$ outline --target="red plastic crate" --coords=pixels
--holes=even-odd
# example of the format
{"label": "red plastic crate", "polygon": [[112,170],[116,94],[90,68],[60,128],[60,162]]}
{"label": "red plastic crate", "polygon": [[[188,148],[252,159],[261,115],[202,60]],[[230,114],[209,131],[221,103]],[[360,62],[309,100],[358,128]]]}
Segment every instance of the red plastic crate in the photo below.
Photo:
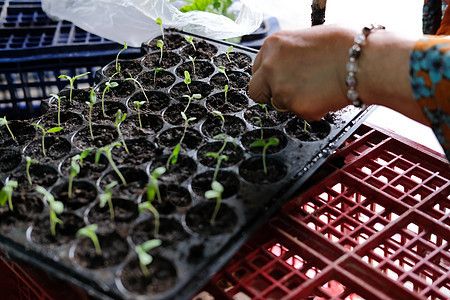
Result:
{"label": "red plastic crate", "polygon": [[282,211],[260,229],[194,299],[431,299],[450,299],[450,166],[444,156],[394,134],[372,126],[362,125],[356,132],[315,174],[307,184],[309,188],[284,206]]}

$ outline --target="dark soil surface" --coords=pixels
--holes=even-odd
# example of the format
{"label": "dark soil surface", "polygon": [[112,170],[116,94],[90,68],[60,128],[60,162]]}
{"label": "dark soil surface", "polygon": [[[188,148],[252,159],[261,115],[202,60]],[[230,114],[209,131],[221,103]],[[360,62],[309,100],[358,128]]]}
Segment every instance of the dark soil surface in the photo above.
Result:
{"label": "dark soil surface", "polygon": [[237,223],[237,216],[235,212],[229,206],[224,203],[221,203],[219,211],[215,220],[213,226],[210,221],[212,216],[215,209],[216,204],[213,200],[213,202],[202,203],[191,208],[188,212],[186,218],[186,222],[190,229],[203,235],[215,235],[228,233],[232,231]]}
{"label": "dark soil surface", "polygon": [[[109,163],[104,153],[101,154],[98,163],[95,163],[95,159],[96,151],[92,150],[87,157],[83,159],[82,165],[80,165],[80,172],[76,177],[77,179],[82,178],[88,178],[97,179],[104,170],[108,167]],[[64,176],[70,176],[70,166],[73,155],[66,158],[62,163],[60,169]],[[75,154],[80,154],[79,152]]]}
{"label": "dark soil surface", "polygon": [[[176,164],[169,164],[169,168],[167,168],[165,173],[159,177],[159,180],[165,182],[177,182],[181,183],[182,182],[197,172],[197,165],[195,161],[191,158],[185,155],[179,154]],[[163,155],[158,157],[157,157],[151,166],[150,173],[155,169],[159,167],[167,167],[167,162],[170,155]]]}
{"label": "dark soil surface", "polygon": [[100,187],[104,190],[107,185],[113,181],[117,181],[119,183],[114,187],[112,188],[112,192],[113,196],[128,197],[132,197],[137,195],[144,194],[146,190],[146,186],[149,180],[148,176],[145,171],[136,167],[120,167],[119,170],[123,177],[125,178],[126,184],[123,183],[118,175],[114,170],[110,171],[101,179],[100,183]]}
{"label": "dark soil surface", "polygon": [[228,71],[230,72],[226,72],[226,77],[225,74],[221,73],[216,74],[211,77],[210,82],[211,86],[212,86],[217,89],[224,89],[225,85],[229,85],[229,89],[242,89],[246,90],[248,88],[248,84],[250,80],[250,76],[245,73],[241,72],[233,71]]}
{"label": "dark soil surface", "polygon": [[[174,147],[178,144],[182,136],[184,131],[184,127],[175,127],[166,130],[160,133],[158,141],[157,141],[159,145],[168,148],[172,151]],[[203,139],[200,133],[196,130],[191,128],[187,128],[181,147],[183,149],[194,149],[198,147],[202,143]]]}
{"label": "dark soil surface", "polygon": [[[182,103],[173,104],[168,107],[164,114],[164,119],[169,123],[173,125],[184,125],[185,121],[180,112],[184,111],[187,105]],[[195,118],[194,120],[189,121],[189,124],[194,124],[200,122],[206,115],[206,109],[202,105],[195,103],[191,102],[186,110],[185,114],[188,119]]]}
{"label": "dark soil surface", "polygon": [[128,107],[133,110],[137,112],[137,106],[133,103],[137,101],[142,102],[146,102],[140,106],[140,113],[154,112],[159,111],[167,107],[171,104],[171,100],[169,96],[165,93],[158,91],[145,91],[145,96],[143,92],[139,92],[133,95],[128,102]]}
{"label": "dark soil surface", "polygon": [[202,126],[202,130],[203,134],[207,135],[207,136],[212,138],[219,134],[224,133],[229,136],[236,138],[240,136],[247,130],[245,122],[241,119],[237,117],[228,115],[224,115],[225,122],[222,129],[222,120],[220,117],[209,115],[205,122],[204,122]]}
{"label": "dark soil surface", "polygon": [[[266,151],[267,154],[271,154],[276,153],[282,150],[287,146],[288,140],[285,134],[278,130],[274,129],[264,129],[264,127],[262,131],[264,142],[268,142],[270,138],[275,138],[279,141],[278,145],[269,146]],[[256,147],[252,146],[252,143],[260,139],[261,139],[261,129],[257,129],[246,133],[242,136],[241,142],[245,149],[254,153],[262,154],[263,150],[263,147]]]}
{"label": "dark soil surface", "polygon": [[66,155],[71,151],[71,143],[66,139],[62,137],[55,136],[51,136],[47,135],[44,140],[46,155],[44,157],[42,145],[42,140],[41,138],[33,140],[25,149],[25,155],[36,159],[40,161],[56,160],[60,159]]}
{"label": "dark soil surface", "polygon": [[[267,106],[255,105],[247,109],[244,113],[244,118],[251,124],[259,127],[257,124],[258,117],[261,120],[263,127],[272,127],[281,124],[285,122],[292,116],[291,114],[281,113],[273,109],[269,103]],[[267,107],[267,112],[266,110]]]}
{"label": "dark soil surface", "polygon": [[133,60],[127,60],[119,59],[118,62],[118,66],[120,66],[120,71],[117,75],[116,62],[115,60],[109,64],[104,68],[102,72],[104,76],[108,79],[109,79],[114,75],[113,79],[122,79],[129,78],[130,73],[133,78],[134,78],[142,71],[142,67],[139,61]]}
{"label": "dark soil surface", "polygon": [[30,122],[18,120],[8,120],[8,125],[13,134],[15,139],[13,139],[11,135],[6,126],[0,126],[0,147],[14,147],[19,145],[23,145],[32,140],[36,135],[36,127],[30,124]]}
{"label": "dark soil surface", "polygon": [[175,66],[181,62],[181,57],[177,54],[173,52],[165,51],[163,51],[161,63],[160,62],[161,52],[159,51],[155,52],[145,55],[143,62],[144,66],[150,69],[161,68],[166,69]]}
{"label": "dark soil surface", "polygon": [[[188,100],[184,95],[190,96],[194,94],[200,94],[202,98],[204,98],[208,96],[211,92],[212,91],[212,87],[207,83],[200,81],[192,81],[189,85],[189,89],[188,86],[183,82],[178,83],[173,86],[170,91],[170,96],[179,101],[188,103]],[[198,99],[194,99],[193,101],[194,101]]]}
{"label": "dark soil surface", "polygon": [[[223,147],[223,142],[214,142],[203,145],[198,151],[197,154],[197,160],[202,164],[211,168],[215,168],[217,163],[217,159],[213,156],[208,156],[205,154],[212,153],[216,153]],[[236,145],[236,146],[232,143],[228,143],[220,154],[221,155],[226,155],[227,159],[222,160],[220,166],[222,168],[226,168],[236,164],[240,162],[244,157],[242,148]]]}
{"label": "dark soil surface", "polygon": [[[196,80],[206,78],[210,76],[214,73],[215,69],[215,68],[212,64],[207,61],[199,61],[195,59],[193,64],[191,61],[183,63],[179,66],[177,67],[175,71],[176,75],[184,80],[185,77],[184,72],[187,71],[189,72],[191,79]],[[195,67],[195,73],[194,70],[194,65]]]}
{"label": "dark soil surface", "polygon": [[137,246],[149,240],[157,238],[162,240],[162,247],[168,247],[173,246],[189,237],[187,233],[183,228],[183,227],[177,220],[170,218],[162,217],[159,221],[159,228],[158,233],[159,234],[155,235],[155,221],[154,217],[153,217],[137,224],[133,228],[131,236],[133,241]]}
{"label": "dark soil surface", "polygon": [[[238,192],[240,187],[240,183],[238,178],[233,172],[227,171],[219,171],[216,180],[224,186],[224,191],[222,195],[223,199],[230,197],[234,195]],[[203,196],[206,191],[211,190],[211,185],[214,171],[207,171],[197,175],[193,178],[192,183],[192,188],[195,193]]]}
{"label": "dark soil surface", "polygon": [[63,202],[66,210],[75,210],[79,208],[94,202],[97,196],[97,190],[94,184],[87,181],[80,181],[74,180],[72,188],[72,197],[69,197],[68,190],[69,185],[68,182],[57,185],[52,192],[54,195],[56,200]]}
{"label": "dark soil surface", "polygon": [[[172,85],[175,81],[175,75],[167,71],[163,70],[158,71],[154,70],[150,72],[144,72],[140,74],[137,80],[139,81],[145,90],[157,89],[166,88]],[[156,76],[155,74],[156,71]]]}
{"label": "dark soil surface", "polygon": [[69,134],[78,130],[83,123],[83,119],[80,114],[69,111],[60,111],[60,122],[58,125],[58,112],[48,112],[39,124],[40,125],[47,130],[54,127],[62,127],[63,129],[57,132],[58,135],[62,135]]}
{"label": "dark soil surface", "polygon": [[[243,69],[246,71],[251,71],[251,57],[246,54],[242,52],[231,52],[229,55],[230,60],[228,60],[228,58],[225,53],[223,53],[215,57],[214,58],[214,64],[217,66],[223,66],[228,70],[232,70]],[[252,72],[247,72],[250,73]]]}
{"label": "dark soil surface", "polygon": [[153,39],[148,43],[144,44],[144,47],[146,47],[149,49],[154,51],[159,49],[157,46],[157,41],[160,40],[164,40],[164,49],[173,50],[183,47],[183,46],[188,44],[188,43],[182,35],[175,33],[171,33],[169,34],[165,34],[163,39],[162,35]]}
{"label": "dark soil surface", "polygon": [[100,148],[109,145],[113,142],[117,140],[118,136],[117,130],[113,126],[103,125],[92,125],[92,128],[94,139],[93,141],[90,134],[90,130],[89,126],[85,126],[76,133],[73,139],[73,145],[77,147],[78,149],[83,150],[90,147],[96,148]]}
{"label": "dark soil surface", "polygon": [[304,121],[298,118],[295,118],[287,123],[286,128],[286,132],[290,135],[300,140],[310,142],[317,141],[321,140],[325,138],[329,135],[331,128],[328,122],[324,120],[308,123],[306,125],[306,132],[305,129],[305,125]]}
{"label": "dark soil surface", "polygon": [[240,166],[239,170],[239,174],[246,180],[253,183],[264,184],[271,184],[275,182],[279,181],[285,177],[287,173],[287,168],[284,164],[279,161],[275,159],[270,157],[266,157],[267,174],[264,172],[263,163],[263,156],[253,157],[243,162]]}
{"label": "dark soil surface", "polygon": [[213,110],[219,111],[223,114],[231,113],[235,113],[240,111],[248,107],[248,100],[246,96],[239,92],[234,90],[232,90],[227,92],[227,96],[225,100],[225,93],[223,92],[214,94],[208,97],[207,102],[207,108]]}
{"label": "dark soil surface", "polygon": [[153,136],[157,134],[163,127],[163,121],[161,117],[157,115],[146,113],[148,114],[140,114],[140,118],[141,124],[139,122],[139,116],[137,115],[128,116],[121,125],[121,130],[124,136],[133,137],[138,137]]}
{"label": "dark soil surface", "polygon": [[0,172],[7,172],[11,171],[19,165],[22,160],[22,157],[20,151],[12,149],[4,148],[0,148]]}
{"label": "dark soil surface", "polygon": [[216,54],[218,50],[217,47],[210,43],[204,40],[194,38],[193,42],[195,47],[195,50],[194,47],[189,43],[188,45],[184,46],[182,50],[181,51],[181,55],[185,60],[189,59],[189,56],[200,60],[205,59],[203,60],[208,60]]}

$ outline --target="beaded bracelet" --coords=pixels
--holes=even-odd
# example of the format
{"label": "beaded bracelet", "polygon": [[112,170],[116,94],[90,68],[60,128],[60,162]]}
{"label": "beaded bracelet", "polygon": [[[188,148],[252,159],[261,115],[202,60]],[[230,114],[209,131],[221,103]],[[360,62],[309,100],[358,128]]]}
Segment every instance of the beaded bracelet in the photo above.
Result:
{"label": "beaded bracelet", "polygon": [[377,30],[385,29],[385,27],[381,25],[375,25],[371,24],[369,27],[365,27],[362,29],[362,33],[357,35],[354,39],[354,44],[349,50],[349,60],[346,66],[347,75],[346,80],[346,84],[348,88],[347,97],[351,103],[356,107],[359,107],[363,109],[367,109],[367,105],[363,103],[361,99],[359,98],[359,94],[356,90],[357,81],[356,76],[358,69],[357,59],[359,58],[361,51],[362,46],[365,45],[366,40],[369,35],[372,31]]}

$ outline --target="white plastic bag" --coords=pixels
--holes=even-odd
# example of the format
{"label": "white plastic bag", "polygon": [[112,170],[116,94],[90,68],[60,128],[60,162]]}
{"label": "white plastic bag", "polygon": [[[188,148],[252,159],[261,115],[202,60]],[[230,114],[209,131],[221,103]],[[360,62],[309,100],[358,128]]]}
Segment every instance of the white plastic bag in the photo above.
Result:
{"label": "white plastic bag", "polygon": [[163,27],[173,27],[191,33],[217,39],[226,39],[251,33],[259,27],[262,21],[263,15],[257,6],[257,0],[241,0],[242,5],[235,21],[221,15],[200,11],[193,11],[182,13],[168,0],[42,0],[42,8],[50,18],[66,20],[87,31],[122,44],[125,42],[132,47],[139,47],[141,43],[149,40],[160,32],[160,28],[155,21],[158,17],[162,19]]}

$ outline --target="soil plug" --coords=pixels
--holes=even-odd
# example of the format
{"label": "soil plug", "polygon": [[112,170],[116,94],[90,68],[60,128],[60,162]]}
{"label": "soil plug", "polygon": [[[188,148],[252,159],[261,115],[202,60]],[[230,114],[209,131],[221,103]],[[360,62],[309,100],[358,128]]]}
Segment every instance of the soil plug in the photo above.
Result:
{"label": "soil plug", "polygon": [[51,94],[49,95],[57,99],[58,103],[58,109],[57,118],[58,126],[60,126],[60,111],[61,99],[66,98],[65,96],[60,97],[59,95],[55,94]]}
{"label": "soil plug", "polygon": [[266,152],[269,146],[275,146],[279,144],[279,140],[277,138],[271,137],[270,137],[267,143],[264,139],[260,139],[255,141],[250,145],[253,147],[263,147],[262,155],[263,159],[263,165],[264,173],[267,174],[266,157]]}
{"label": "soil plug", "polygon": [[48,202],[50,210],[49,211],[50,227],[52,236],[56,236],[56,224],[60,224],[64,223],[57,217],[57,215],[62,213],[64,209],[64,204],[60,201],[56,201],[53,196],[53,195],[44,188],[40,186],[36,186],[36,191],[44,196],[44,199]]}
{"label": "soil plug", "polygon": [[13,211],[13,207],[12,200],[13,189],[17,187],[18,186],[18,182],[14,180],[7,180],[5,183],[5,184],[0,191],[0,206],[2,206],[2,207],[8,202],[9,207],[10,211]]}
{"label": "soil plug", "polygon": [[155,217],[154,237],[157,237],[159,233],[160,222],[160,218],[159,214],[157,210],[152,203],[156,196],[160,204],[162,201],[160,194],[158,183],[158,177],[165,173],[166,169],[163,167],[159,167],[154,170],[151,175],[151,181],[147,185],[147,201],[139,205],[139,212],[146,210],[150,211]]}
{"label": "soil plug", "polygon": [[136,108],[137,109],[139,125],[142,130],[142,125],[140,111],[140,107],[146,103],[145,101],[134,101],[133,104]]}
{"label": "soil plug", "polygon": [[56,127],[50,128],[50,129],[46,131],[43,127],[35,123],[30,124],[33,125],[37,127],[42,130],[43,134],[42,135],[42,145],[43,155],[46,156],[45,146],[44,141],[45,143],[45,137],[47,133],[55,133],[63,129],[62,127]]}
{"label": "soil plug", "polygon": [[61,75],[57,78],[63,78],[67,80],[69,80],[70,86],[69,97],[69,101],[71,105],[72,103],[72,92],[74,85],[75,80],[77,80],[79,78],[88,74],[90,74],[90,72],[87,72],[73,77],[71,77],[67,75]]}
{"label": "soil plug", "polygon": [[0,118],[0,126],[6,126],[6,127],[10,134],[13,140],[15,140],[15,137],[10,128],[8,124],[8,122],[6,118],[6,116],[2,117],[4,118]]}
{"label": "soil plug", "polygon": [[78,162],[81,158],[82,157],[78,154],[71,158],[70,172],[70,176],[68,184],[68,198],[71,199],[72,197],[72,193],[73,179],[79,174],[81,169],[79,164],[78,163]]}
{"label": "soil plug", "polygon": [[129,72],[129,78],[126,78],[125,81],[131,80],[135,82],[139,86],[143,93],[145,98],[146,98],[147,102],[149,102],[149,100],[142,85],[139,81],[132,77],[132,76]]}
{"label": "soil plug", "polygon": [[[154,71],[154,79],[153,77],[154,81],[154,85],[156,86],[156,74],[164,69],[162,68],[156,68]],[[147,101],[148,103],[148,98]]]}
{"label": "soil plug", "polygon": [[156,17],[156,22],[160,27],[162,35],[162,40],[164,40],[164,31],[162,25],[162,19],[158,17],[157,19]]}
{"label": "soil plug", "polygon": [[127,147],[122,133],[120,129],[120,126],[121,124],[125,119],[127,115],[126,113],[122,113],[121,109],[118,109],[116,113],[116,116],[114,125],[117,129],[119,136],[126,151],[129,155],[129,151]]}
{"label": "soil plug", "polygon": [[112,157],[112,151],[113,147],[117,146],[121,146],[121,144],[119,143],[113,143],[109,145],[102,147],[98,149],[95,155],[95,161],[96,165],[99,162],[101,153],[104,151],[106,155],[109,162],[111,166],[122,181],[123,185],[127,186],[127,183],[124,177],[116,165]]}
{"label": "soil plug", "polygon": [[111,189],[119,183],[117,181],[113,181],[106,186],[105,191],[104,193],[99,196],[100,202],[99,206],[102,208],[108,203],[109,207],[110,215],[111,220],[114,220],[114,209],[112,201],[112,194]]}
{"label": "soil plug", "polygon": [[195,53],[197,51],[195,46],[193,42],[193,38],[194,40],[193,36],[191,36],[185,35],[184,37],[186,41],[190,43],[192,46],[194,50]]}
{"label": "soil plug", "polygon": [[157,43],[157,47],[160,48],[160,56],[159,63],[161,66],[163,55],[163,48],[164,42],[162,40],[158,40]]}
{"label": "soil plug", "polygon": [[97,224],[91,224],[79,229],[76,234],[77,237],[82,237],[84,236],[90,238],[93,243],[97,255],[102,255],[102,249],[101,249],[97,234],[96,233],[98,226]]}
{"label": "soil plug", "polygon": [[194,77],[196,73],[195,62],[196,57],[193,57],[189,56],[189,59],[192,63],[193,67],[193,71]]}
{"label": "soil plug", "polygon": [[189,85],[191,82],[191,78],[189,72],[185,70],[184,73],[185,79],[184,77],[184,82],[186,85],[189,92],[190,94],[191,92],[191,91],[189,87]]}
{"label": "soil plug", "polygon": [[225,67],[221,66],[218,67],[220,73],[223,73],[227,80],[228,84],[230,83],[229,77],[227,76],[226,72]]}
{"label": "soil plug", "polygon": [[106,93],[109,89],[117,87],[119,84],[116,82],[111,82],[109,81],[105,83],[105,89],[104,87],[101,100],[102,104],[102,109],[103,115],[106,119],[107,116],[105,111],[104,102],[104,97]]}
{"label": "soil plug", "polygon": [[140,267],[144,275],[144,276],[149,277],[149,272],[147,266],[152,263],[153,259],[153,257],[147,253],[148,251],[161,245],[162,241],[159,239],[154,239],[147,241],[142,244],[135,247],[135,252],[137,253]]}
{"label": "soil plug", "polygon": [[221,205],[222,194],[224,190],[224,187],[217,181],[213,181],[211,184],[211,190],[205,192],[205,198],[210,199],[216,199],[216,205],[213,213],[211,217],[210,222],[211,226],[214,226],[215,221]]}
{"label": "soil plug", "polygon": [[94,137],[92,127],[92,110],[94,105],[96,101],[96,94],[94,90],[94,89],[91,88],[90,93],[89,101],[84,102],[88,105],[89,109],[89,122],[90,134],[93,141],[94,139]]}
{"label": "soil plug", "polygon": [[225,120],[223,114],[219,111],[215,110],[214,109],[213,114],[216,116],[220,117],[222,122],[221,125],[221,131],[223,130],[225,122]]}
{"label": "soil plug", "polygon": [[231,46],[226,50],[228,51],[224,52],[229,62],[231,63],[231,60],[229,55],[232,50],[233,50],[233,46]]}
{"label": "soil plug", "polygon": [[191,102],[194,98],[198,100],[199,99],[201,99],[201,94],[193,94],[192,96],[186,95],[181,96],[187,98],[188,98],[188,103],[183,111],[185,114]]}
{"label": "soil plug", "polygon": [[29,184],[32,185],[32,181],[30,173],[30,167],[31,163],[38,163],[38,160],[34,159],[30,158],[32,157],[26,156],[26,172]]}

